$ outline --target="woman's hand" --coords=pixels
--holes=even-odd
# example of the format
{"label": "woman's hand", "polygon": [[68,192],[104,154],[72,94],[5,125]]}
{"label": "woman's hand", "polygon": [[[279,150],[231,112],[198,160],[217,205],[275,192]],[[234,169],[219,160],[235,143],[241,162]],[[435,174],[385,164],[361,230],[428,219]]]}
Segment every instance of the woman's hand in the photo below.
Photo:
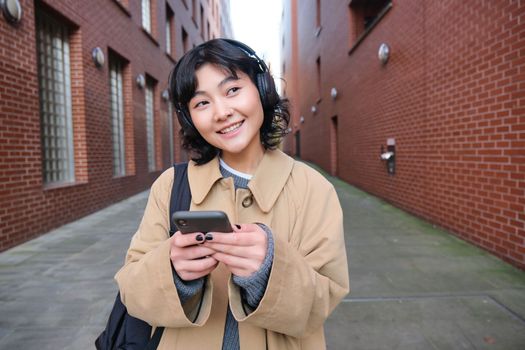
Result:
{"label": "woman's hand", "polygon": [[233,233],[217,233],[215,232],[206,234],[206,242],[202,245],[207,248],[211,248],[215,253],[211,255],[215,260],[225,264],[232,274],[241,277],[247,277],[259,270],[267,254],[268,238],[264,230],[258,224],[245,224],[236,226]]}
{"label": "woman's hand", "polygon": [[173,266],[179,277],[183,280],[187,281],[194,280],[209,274],[217,267],[218,261],[212,255],[216,252],[203,244],[205,236],[201,233],[197,233],[181,234],[178,230],[171,238],[170,258]]}

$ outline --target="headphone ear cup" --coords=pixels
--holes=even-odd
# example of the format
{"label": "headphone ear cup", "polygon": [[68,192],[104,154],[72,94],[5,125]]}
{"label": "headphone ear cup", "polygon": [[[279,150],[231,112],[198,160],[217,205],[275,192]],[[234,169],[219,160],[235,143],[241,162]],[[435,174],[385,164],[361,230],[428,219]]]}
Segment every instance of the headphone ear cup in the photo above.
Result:
{"label": "headphone ear cup", "polygon": [[180,125],[183,130],[187,131],[194,128],[193,123],[192,125],[191,119],[187,111],[183,108],[177,109],[177,113]]}
{"label": "headphone ear cup", "polygon": [[257,85],[263,107],[265,109],[273,109],[279,101],[279,96],[276,90],[274,81],[272,77],[269,72],[265,72],[257,74]]}
{"label": "headphone ear cup", "polygon": [[263,106],[267,106],[267,96],[266,91],[267,93],[267,88],[265,80],[264,73],[260,73],[256,75],[257,81],[257,86],[260,96]]}

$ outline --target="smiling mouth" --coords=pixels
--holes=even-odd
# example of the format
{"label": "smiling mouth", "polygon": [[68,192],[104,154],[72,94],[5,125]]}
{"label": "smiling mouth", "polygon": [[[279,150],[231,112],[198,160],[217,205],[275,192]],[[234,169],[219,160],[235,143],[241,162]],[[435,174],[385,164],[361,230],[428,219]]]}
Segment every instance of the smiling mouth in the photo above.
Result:
{"label": "smiling mouth", "polygon": [[239,122],[230,126],[219,131],[217,133],[224,134],[237,130],[242,125],[244,121],[240,121],[242,122]]}

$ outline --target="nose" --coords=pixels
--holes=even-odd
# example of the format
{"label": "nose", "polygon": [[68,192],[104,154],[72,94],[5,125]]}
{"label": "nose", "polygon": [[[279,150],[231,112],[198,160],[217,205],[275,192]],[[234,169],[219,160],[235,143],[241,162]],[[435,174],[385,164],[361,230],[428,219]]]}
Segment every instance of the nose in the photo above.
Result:
{"label": "nose", "polygon": [[219,99],[217,102],[216,100],[215,120],[218,121],[223,121],[229,118],[229,117],[233,116],[233,109],[224,101],[220,101]]}

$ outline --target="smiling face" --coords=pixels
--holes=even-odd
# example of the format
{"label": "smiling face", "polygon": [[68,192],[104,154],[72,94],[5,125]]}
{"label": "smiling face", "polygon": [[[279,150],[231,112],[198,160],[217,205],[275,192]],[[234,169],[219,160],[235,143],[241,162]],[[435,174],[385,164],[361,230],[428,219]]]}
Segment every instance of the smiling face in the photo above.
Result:
{"label": "smiling face", "polygon": [[188,103],[188,107],[193,123],[200,134],[208,143],[221,150],[221,156],[227,164],[240,171],[252,173],[254,169],[264,154],[264,148],[260,140],[260,130],[264,117],[264,113],[257,88],[248,76],[241,71],[237,71],[237,78],[219,67],[211,64],[205,64],[196,71],[197,88],[193,97]]}

